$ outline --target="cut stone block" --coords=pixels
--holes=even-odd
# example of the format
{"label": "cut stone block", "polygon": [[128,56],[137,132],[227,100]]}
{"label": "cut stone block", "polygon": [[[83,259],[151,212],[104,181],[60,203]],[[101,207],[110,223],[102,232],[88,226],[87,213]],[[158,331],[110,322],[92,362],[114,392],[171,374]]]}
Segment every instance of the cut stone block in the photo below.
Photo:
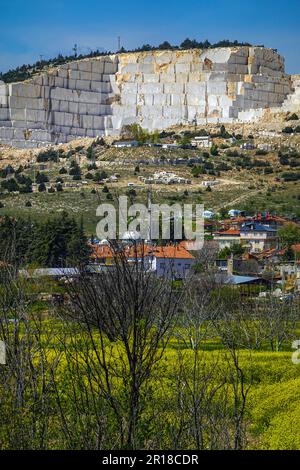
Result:
{"label": "cut stone block", "polygon": [[185,85],[184,84],[176,83],[168,83],[164,84],[164,93],[169,94],[183,94]]}
{"label": "cut stone block", "polygon": [[4,108],[4,107],[8,107],[8,96],[0,96],[0,106]]}
{"label": "cut stone block", "polygon": [[189,74],[187,73],[191,72],[191,64],[189,63],[177,63],[175,66],[175,74],[184,73]]}
{"label": "cut stone block", "polygon": [[105,118],[101,116],[94,116],[93,119],[93,128],[97,130],[101,130],[105,128],[104,123]]}
{"label": "cut stone block", "polygon": [[9,119],[9,110],[4,108],[0,108],[0,121]]}
{"label": "cut stone block", "polygon": [[75,89],[78,90],[86,91],[90,91],[91,87],[91,82],[86,80],[76,80],[76,84]]}
{"label": "cut stone block", "polygon": [[144,79],[142,81],[145,83],[158,83],[160,81],[161,77],[164,74],[157,74],[151,73],[153,74],[147,73],[149,74],[144,74],[142,78]]}
{"label": "cut stone block", "polygon": [[88,72],[92,72],[92,62],[89,60],[85,60],[87,59],[80,61],[78,61],[78,69],[79,71]]}
{"label": "cut stone block", "polygon": [[93,60],[92,63],[92,73],[103,74],[104,72],[104,63],[103,59],[98,59],[100,60]]}
{"label": "cut stone block", "polygon": [[145,94],[162,94],[163,92],[163,84],[161,83],[146,83],[139,85],[139,92]]}

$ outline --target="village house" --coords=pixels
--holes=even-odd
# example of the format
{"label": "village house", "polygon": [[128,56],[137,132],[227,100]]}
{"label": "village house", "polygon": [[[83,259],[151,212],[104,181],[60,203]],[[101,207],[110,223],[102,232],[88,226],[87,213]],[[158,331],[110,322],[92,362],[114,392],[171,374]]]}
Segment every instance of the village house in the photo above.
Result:
{"label": "village house", "polygon": [[153,175],[148,177],[144,177],[140,176],[139,179],[146,184],[168,184],[166,185],[175,184],[191,184],[191,180],[181,177],[173,173],[163,171],[161,172],[155,172]]}
{"label": "village house", "polygon": [[[179,245],[165,246],[154,246],[147,244],[140,244],[132,243],[129,245],[124,245],[124,253],[129,263],[143,263],[145,270],[149,272],[153,272],[157,277],[164,277],[170,279],[185,279],[191,272],[192,267],[196,261],[195,257],[183,246]],[[110,246],[106,243],[92,244],[92,249],[91,260],[93,264],[105,266],[113,266],[115,255]]]}
{"label": "village house", "polygon": [[235,245],[240,243],[240,230],[238,229],[228,229],[230,230],[219,231],[214,233],[213,238],[219,245],[219,249],[220,251],[224,249],[225,248],[230,248]]}
{"label": "village house", "polygon": [[211,148],[212,146],[212,140],[210,136],[197,136],[191,141],[191,145],[194,147],[201,148]]}
{"label": "village house", "polygon": [[277,230],[269,226],[261,224],[256,222],[251,221],[243,224],[240,231],[240,241],[241,245],[245,247],[250,253],[254,253],[261,252],[273,248],[277,248],[278,246],[279,239],[277,234]]}
{"label": "village house", "polygon": [[103,242],[98,244],[94,243],[91,246],[91,253],[90,258],[92,263],[100,265],[112,265],[113,263],[114,258],[114,254],[111,248],[107,242],[103,240]]}
{"label": "village house", "polygon": [[286,218],[271,214],[267,212],[265,213],[259,213],[253,217],[249,217],[243,216],[243,212],[239,215],[234,217],[233,218],[229,210],[229,215],[231,218],[222,221],[221,224],[224,230],[232,228],[236,229],[240,229],[242,225],[248,222],[253,222],[267,226],[277,230],[281,227],[288,224],[293,224],[297,226],[299,225],[295,222]]}
{"label": "village house", "polygon": [[195,257],[183,247],[178,245],[173,246],[160,247],[153,247],[152,251],[149,251],[147,255],[148,269],[153,272],[159,277],[164,277],[170,279],[185,279],[191,274],[191,270],[196,261]]}

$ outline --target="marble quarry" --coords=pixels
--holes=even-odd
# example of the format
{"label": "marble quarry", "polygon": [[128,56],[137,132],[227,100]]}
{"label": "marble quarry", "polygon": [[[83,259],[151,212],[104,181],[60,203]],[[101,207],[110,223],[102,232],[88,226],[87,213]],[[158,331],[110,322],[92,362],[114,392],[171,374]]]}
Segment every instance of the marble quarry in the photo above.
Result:
{"label": "marble quarry", "polygon": [[35,76],[27,81],[8,84],[0,83],[0,143],[23,148],[32,148],[50,144],[65,143],[77,138],[103,136],[118,136],[126,125],[137,123],[147,130],[163,130],[175,125],[215,123],[225,123],[250,120],[260,115],[268,108],[278,108],[292,96],[294,83],[290,76],[285,73],[284,60],[275,50],[261,47],[237,47],[202,50],[172,51],[158,51],[118,54],[74,61]]}

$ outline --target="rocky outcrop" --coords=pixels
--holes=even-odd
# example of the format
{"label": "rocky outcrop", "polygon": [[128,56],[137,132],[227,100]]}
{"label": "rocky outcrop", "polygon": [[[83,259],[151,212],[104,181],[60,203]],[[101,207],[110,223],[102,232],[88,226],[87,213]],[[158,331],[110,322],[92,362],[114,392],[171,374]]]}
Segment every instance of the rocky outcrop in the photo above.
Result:
{"label": "rocky outcrop", "polygon": [[254,112],[267,108],[281,106],[291,92],[292,86],[290,77],[284,73],[284,59],[273,50],[259,47],[238,47],[183,51],[160,51],[120,54],[71,62],[23,82],[5,85],[0,83],[0,141],[19,147],[34,147],[51,143],[64,143],[79,137],[92,137],[104,135],[119,135],[124,125],[138,123],[149,130],[164,129],[174,125],[193,123],[231,122],[235,120],[249,120]]}

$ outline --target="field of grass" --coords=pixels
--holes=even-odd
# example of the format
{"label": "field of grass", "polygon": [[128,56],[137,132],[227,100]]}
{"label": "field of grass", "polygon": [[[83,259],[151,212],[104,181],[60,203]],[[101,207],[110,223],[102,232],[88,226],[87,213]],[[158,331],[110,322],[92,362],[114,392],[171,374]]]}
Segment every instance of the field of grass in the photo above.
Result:
{"label": "field of grass", "polygon": [[[180,416],[188,424],[194,409],[193,400],[198,400],[201,407],[201,389],[209,371],[209,387],[218,387],[227,375],[231,360],[230,356],[224,349],[217,338],[213,338],[203,344],[197,353],[189,347],[187,342],[180,339],[186,333],[182,330],[175,333],[161,359],[155,368],[150,381],[143,388],[143,409],[139,439],[143,447],[159,449],[173,448],[172,436],[180,431]],[[300,448],[300,440],[298,430],[300,423],[300,400],[298,391],[300,384],[300,366],[292,363],[292,351],[273,352],[241,350],[237,352],[240,367],[245,377],[245,387],[250,389],[247,399],[245,420],[246,428],[246,449],[288,450]],[[91,374],[95,380],[93,387],[97,391],[97,377],[101,375],[101,369],[93,348],[89,351],[81,333],[75,341],[73,336],[68,339],[65,325],[44,322],[47,330],[43,336],[45,358],[48,364],[56,361],[55,378],[61,405],[67,414],[71,424],[74,419],[73,430],[77,440],[73,445],[80,446],[81,434],[87,431],[91,440],[95,437],[94,405],[90,405],[90,409],[85,407],[92,398],[85,395],[89,389],[88,382]],[[108,364],[115,399],[123,410],[125,421],[128,378],[123,378],[128,372],[123,347],[119,342],[112,345],[107,343],[107,355],[112,364]],[[52,403],[52,416],[49,424],[48,435],[50,448],[64,448],[69,445],[60,429],[54,397],[50,395],[47,399]],[[110,424],[107,445],[113,447],[113,436],[118,434],[118,423],[114,414],[106,409],[99,390],[99,405]],[[232,389],[229,381],[226,387],[221,387],[214,406],[228,400],[226,415],[231,416],[232,398]],[[30,425],[30,414],[29,409],[32,397],[27,396],[28,402],[17,419],[25,428]],[[9,448],[6,438],[5,421],[0,424],[1,448]],[[187,437],[180,441],[183,448],[190,449],[195,448],[195,440]],[[80,365],[71,362],[78,357],[78,350],[72,350],[75,344],[79,349]],[[65,340],[69,341],[68,352],[64,351],[62,344]],[[185,388],[180,390],[177,383],[184,378]],[[75,396],[80,397],[82,403],[74,405]],[[94,338],[96,345],[99,339],[95,332]],[[197,360],[196,377],[194,366]],[[87,430],[85,420],[90,423]],[[182,407],[177,400],[183,400]],[[80,412],[80,417],[74,418]],[[37,411],[36,418],[40,419]]]}
{"label": "field of grass", "polygon": [[[169,340],[163,350],[161,341],[153,359],[154,365],[143,381],[140,393],[140,405],[135,444],[137,448],[156,449],[198,449],[195,428],[199,425],[203,431],[203,448],[226,448],[227,438],[233,447],[236,414],[242,406],[242,382],[247,395],[244,419],[245,430],[243,449],[300,449],[298,428],[300,424],[300,400],[298,392],[300,384],[300,366],[292,362],[292,342],[300,337],[300,324],[291,323],[288,336],[278,352],[272,352],[272,327],[262,330],[259,321],[249,319],[241,324],[208,321],[203,323],[180,314],[166,336]],[[6,342],[8,367],[0,369],[0,449],[23,448],[75,449],[95,448],[100,432],[102,448],[125,448],[120,441],[120,429],[127,429],[132,378],[128,352],[120,336],[110,340],[95,327],[89,328],[57,313],[69,312],[69,305],[62,311],[47,300],[48,296],[66,294],[66,283],[42,279],[38,281],[19,281],[11,292],[1,283],[1,318],[0,339]],[[238,305],[238,292],[226,290],[219,300],[226,300],[233,305]],[[236,349],[223,338],[224,330],[240,344]],[[10,321],[24,314],[23,303],[28,314],[28,322]],[[260,345],[247,340],[250,335],[255,341],[257,333],[262,335]],[[15,399],[18,395],[18,379],[23,385],[21,401]],[[128,328],[129,350],[133,342],[132,329]],[[215,431],[221,441],[215,444],[212,435]],[[147,346],[143,353],[147,358]],[[109,388],[105,380],[109,376]],[[139,328],[144,331],[142,321]],[[21,292],[22,303],[18,301]],[[222,441],[224,433],[228,436]]]}

